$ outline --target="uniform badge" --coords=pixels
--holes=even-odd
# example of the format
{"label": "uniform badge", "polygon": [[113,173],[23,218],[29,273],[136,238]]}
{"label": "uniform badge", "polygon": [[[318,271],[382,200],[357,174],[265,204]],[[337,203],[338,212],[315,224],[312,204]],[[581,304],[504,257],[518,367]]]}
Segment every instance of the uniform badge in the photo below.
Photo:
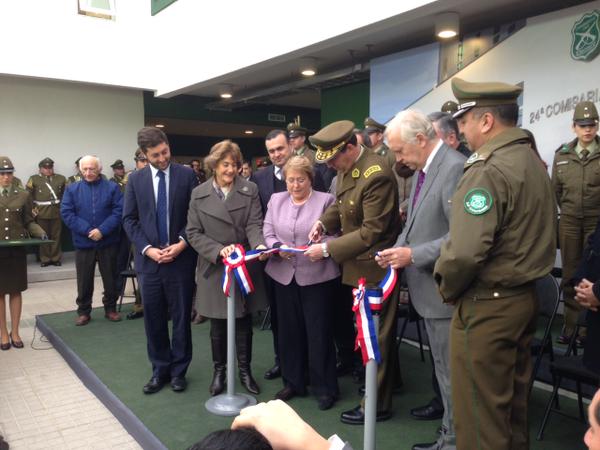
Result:
{"label": "uniform badge", "polygon": [[487,212],[491,208],[493,201],[491,194],[487,190],[483,188],[474,188],[467,192],[464,198],[464,206],[467,213],[474,215],[481,215]]}
{"label": "uniform badge", "polygon": [[359,178],[360,174],[360,172],[358,168],[357,168],[353,169],[353,170],[351,174],[352,178]]}
{"label": "uniform badge", "polygon": [[241,189],[245,192],[249,191],[248,190],[248,188],[249,187],[245,186]]}
{"label": "uniform badge", "polygon": [[476,152],[474,152],[466,161],[467,164],[470,164],[476,161],[479,157],[478,153]]}
{"label": "uniform badge", "polygon": [[364,173],[364,177],[367,178],[374,173],[378,172],[382,170],[381,166],[377,165],[372,165],[374,166],[370,166]]}

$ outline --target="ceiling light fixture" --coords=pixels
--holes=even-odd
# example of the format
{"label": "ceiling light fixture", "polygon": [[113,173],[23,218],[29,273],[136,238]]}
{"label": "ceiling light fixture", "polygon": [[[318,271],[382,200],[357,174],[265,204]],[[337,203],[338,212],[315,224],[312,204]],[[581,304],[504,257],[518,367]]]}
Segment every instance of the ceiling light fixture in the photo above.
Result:
{"label": "ceiling light fixture", "polygon": [[316,74],[316,70],[313,68],[306,68],[301,71],[301,74],[306,77],[310,77],[315,75]]}
{"label": "ceiling light fixture", "polygon": [[445,12],[447,13],[442,13],[436,16],[435,21],[435,33],[437,37],[444,39],[448,39],[457,36],[459,32],[459,14],[455,12]]}
{"label": "ceiling light fixture", "polygon": [[252,130],[245,130],[244,133],[248,135],[251,135],[255,132]]}
{"label": "ceiling light fixture", "polygon": [[220,97],[224,99],[228,99],[232,98],[233,95],[229,92],[225,92],[220,94]]}
{"label": "ceiling light fixture", "polygon": [[158,128],[163,128],[166,126],[163,124],[156,124],[155,127]]}

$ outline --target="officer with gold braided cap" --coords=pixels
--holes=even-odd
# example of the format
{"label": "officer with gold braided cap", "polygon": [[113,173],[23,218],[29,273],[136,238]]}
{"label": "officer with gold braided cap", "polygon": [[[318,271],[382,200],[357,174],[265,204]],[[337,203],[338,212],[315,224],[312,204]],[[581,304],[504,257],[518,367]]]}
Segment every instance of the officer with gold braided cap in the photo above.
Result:
{"label": "officer with gold braided cap", "polygon": [[[342,281],[344,285],[356,287],[359,279],[364,277],[369,287],[375,287],[387,273],[374,260],[377,251],[390,247],[395,243],[399,230],[399,215],[398,192],[395,176],[381,157],[357,143],[353,122],[345,120],[330,124],[311,137],[310,141],[316,149],[316,163],[325,164],[337,170],[336,200],[313,226],[309,238],[315,243],[306,251],[306,255],[313,260],[329,257],[342,266],[343,272]],[[385,420],[391,417],[392,392],[397,376],[397,354],[395,350],[396,316],[398,301],[398,289],[395,289],[381,311],[378,338],[382,361],[378,368],[377,381],[378,393],[377,420]],[[352,424],[364,424],[364,404],[341,414],[342,422]],[[324,233],[340,236],[325,243],[320,242]]]}
{"label": "officer with gold braided cap", "polygon": [[48,157],[39,162],[39,174],[32,175],[29,179],[26,185],[26,189],[30,192],[34,205],[34,214],[36,214],[36,221],[45,231],[49,238],[55,242],[51,244],[40,246],[39,254],[42,268],[50,265],[61,266],[62,251],[60,246],[62,227],[62,221],[60,215],[60,204],[66,185],[67,180],[64,176],[54,173],[54,161]]}
{"label": "officer with gold braided cap", "polygon": [[[559,233],[559,244],[561,251],[562,266],[563,294],[565,302],[563,330],[558,339],[559,343],[567,344],[574,330],[581,307],[575,299],[574,288],[570,282],[581,260],[584,249],[589,237],[593,232],[600,217],[600,172],[598,168],[600,161],[600,139],[598,135],[598,112],[593,102],[585,101],[576,104],[571,128],[577,137],[570,142],[562,145],[556,150],[552,170],[552,182],[560,210]],[[582,347],[586,330],[581,328],[578,345]]]}
{"label": "officer with gold braided cap", "polygon": [[530,148],[528,135],[517,127],[519,86],[496,82],[474,83],[454,78],[451,86],[460,105],[455,115],[473,153],[465,163],[464,174],[452,199],[449,237],[443,245],[434,270],[434,276],[444,301],[456,305],[450,328],[451,380],[457,449],[500,449],[529,448],[527,413],[529,380],[531,375],[530,345],[535,329],[537,306],[535,281],[551,272],[555,261],[556,245],[556,207],[549,178],[535,153]]}

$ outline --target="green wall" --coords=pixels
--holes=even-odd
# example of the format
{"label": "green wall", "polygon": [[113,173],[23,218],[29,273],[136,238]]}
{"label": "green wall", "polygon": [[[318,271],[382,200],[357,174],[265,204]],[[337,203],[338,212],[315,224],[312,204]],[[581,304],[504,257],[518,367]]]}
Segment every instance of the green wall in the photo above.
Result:
{"label": "green wall", "polygon": [[345,119],[354,121],[358,128],[362,128],[364,119],[369,115],[369,106],[370,82],[368,80],[352,84],[328,89],[324,89],[321,93],[321,125],[322,127],[332,122]]}

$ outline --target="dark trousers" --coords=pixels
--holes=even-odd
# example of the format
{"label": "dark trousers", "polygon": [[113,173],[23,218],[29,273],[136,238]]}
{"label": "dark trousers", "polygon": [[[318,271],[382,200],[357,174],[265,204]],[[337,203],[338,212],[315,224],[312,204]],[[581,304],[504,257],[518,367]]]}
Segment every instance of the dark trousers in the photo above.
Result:
{"label": "dark trousers", "polygon": [[119,295],[120,295],[123,290],[126,280],[126,278],[120,275],[124,270],[128,269],[127,264],[129,260],[130,251],[131,245],[129,240],[123,228],[120,232],[120,238],[118,246],[116,269],[117,273],[116,285],[116,289]]}
{"label": "dark trousers", "polygon": [[280,360],[284,382],[300,394],[305,394],[308,381],[304,378],[308,367],[312,394],[318,396],[324,395],[335,396],[339,395],[335,367],[335,351],[331,326],[333,315],[333,304],[332,299],[335,294],[335,287],[339,285],[339,279],[307,286],[299,286],[294,278],[289,285],[283,285],[273,280],[279,323]]}
{"label": "dark trousers", "polygon": [[[138,273],[138,278],[144,297],[144,322],[147,339],[147,349],[149,358],[153,368],[153,376],[163,379],[185,376],[188,367],[192,357],[192,345],[190,324],[193,284],[193,271],[176,262],[160,265],[156,273]],[[172,328],[172,339],[169,338],[168,319],[168,312],[171,312]]]}
{"label": "dark trousers", "polygon": [[48,219],[42,219],[38,217],[36,220],[39,225],[44,229],[49,239],[54,241],[53,243],[41,245],[39,247],[39,255],[41,263],[57,262],[61,261],[62,256],[61,243],[62,222],[60,218]]}
{"label": "dark trousers", "polygon": [[432,352],[430,352],[430,356],[432,367],[432,386],[434,394],[434,397],[430,400],[429,405],[433,407],[437,410],[444,410],[443,401],[442,402],[440,387],[437,378]]}
{"label": "dark trousers", "polygon": [[352,310],[353,301],[352,292],[352,287],[339,282],[335,287],[335,292],[333,296],[333,329],[335,344],[337,348],[339,362],[345,365],[352,365],[354,360],[354,351],[355,341],[354,314]]}
{"label": "dark trousers", "polygon": [[76,302],[78,306],[77,315],[90,315],[92,307],[92,300],[94,288],[94,280],[96,261],[97,261],[102,279],[104,291],[103,296],[103,303],[106,312],[115,311],[118,296],[115,285],[116,275],[116,267],[117,245],[112,245],[107,247],[94,249],[76,249],[75,256],[77,284],[78,294]]}

